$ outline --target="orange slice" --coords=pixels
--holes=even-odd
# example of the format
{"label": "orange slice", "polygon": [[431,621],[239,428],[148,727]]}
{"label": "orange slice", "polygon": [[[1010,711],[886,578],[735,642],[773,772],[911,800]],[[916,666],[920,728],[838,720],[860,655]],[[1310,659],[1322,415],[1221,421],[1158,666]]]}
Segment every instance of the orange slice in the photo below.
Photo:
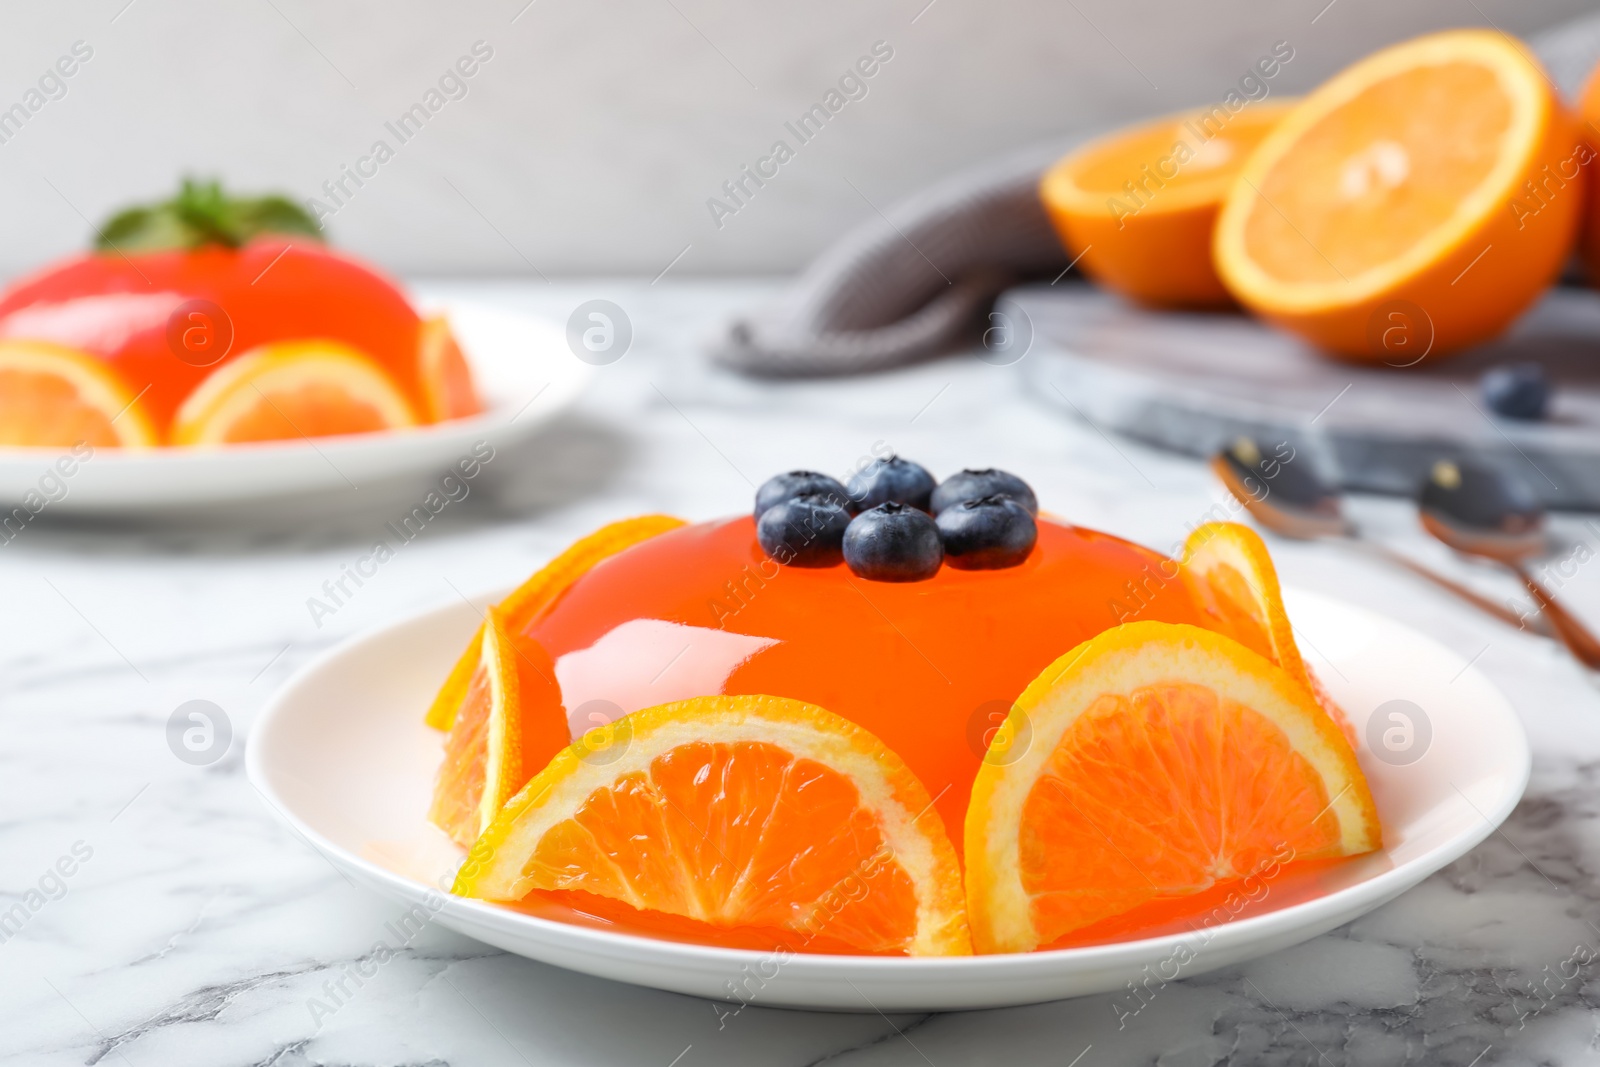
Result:
{"label": "orange slice", "polygon": [[204,445],[289,439],[381,431],[414,426],[418,423],[412,408],[388,375],[372,360],[350,347],[328,339],[265,344],[221,365],[186,398],[176,414],[171,435],[174,445]]}
{"label": "orange slice", "polygon": [[1584,193],[1582,179],[1556,177],[1577,148],[1576,127],[1539,64],[1520,43],[1495,31],[1457,30],[1428,35],[1378,52],[1347,69],[1311,93],[1266,137],[1244,165],[1218,219],[1214,254],[1221,278],[1242,304],[1334,353],[1354,359],[1408,365],[1426,353],[1443,354],[1496,335],[1552,282],[1569,254]]}
{"label": "orange slice", "polygon": [[1208,523],[1196,528],[1185,542],[1182,569],[1184,583],[1212,629],[1231,638],[1284,669],[1292,678],[1309,688],[1310,681],[1282,601],[1280,585],[1266,545],[1252,528],[1237,523]]}
{"label": "orange slice", "polygon": [[508,637],[499,614],[491,607],[480,647],[479,661],[445,744],[445,757],[438,773],[429,819],[462,845],[470,845],[489,825],[504,804],[524,782],[518,678]]}
{"label": "orange slice", "polygon": [[1214,305],[1232,302],[1212,264],[1212,236],[1217,213],[1244,159],[1290,108],[1289,102],[1258,103],[1230,113],[1224,106],[1178,114],[1122,130],[1087,144],[1065,157],[1047,172],[1040,186],[1041,199],[1068,253],[1097,281],[1132,298],[1153,305]]}
{"label": "orange slice", "polygon": [[1184,582],[1195,602],[1206,617],[1209,628],[1230,637],[1280,667],[1311,692],[1315,700],[1330,715],[1353,746],[1357,736],[1346,714],[1311,670],[1300,653],[1282,599],[1280,584],[1266,545],[1252,528],[1236,523],[1209,523],[1196,528],[1186,541],[1182,569]]}
{"label": "orange slice", "polygon": [[1381,833],[1372,797],[1349,745],[1298,681],[1236,641],[1196,626],[1138,621],[1107,630],[1056,661],[1024,691],[992,742],[1008,758],[985,761],[977,775],[965,827],[967,901],[976,951],[1026,952],[1153,900],[1190,896],[1255,873],[1275,862],[1349,856],[1379,848]]}
{"label": "orange slice", "polygon": [[419,334],[418,357],[418,375],[423,397],[425,421],[436,422],[473,415],[481,410],[470,368],[444,316],[434,316],[423,321]]}
{"label": "orange slice", "polygon": [[601,736],[595,730],[558,756],[513,799],[475,845],[457,877],[454,893],[491,900],[517,901],[536,891],[578,891],[727,929],[753,927],[789,931],[803,945],[821,935],[868,953],[949,955],[970,953],[958,861],[927,791],[901,760],[871,734],[834,714],[802,702],[767,696],[700,697],[632,713]]}
{"label": "orange slice", "polygon": [[21,340],[0,341],[0,445],[67,448],[82,442],[98,447],[148,447],[157,443],[157,434],[134,393],[107,363],[87,353],[46,342]]}
{"label": "orange slice", "polygon": [[[580,539],[526,580],[497,606],[512,636],[520,635],[530,622],[578,578],[600,562],[635,544],[684,525],[684,521],[671,516],[652,514],[611,523]],[[466,695],[469,681],[479,662],[479,646],[483,633],[481,626],[445,681],[426,714],[425,722],[436,729],[449,730]],[[561,729],[561,746],[569,740],[563,717]],[[518,641],[517,648],[522,649],[534,643]],[[529,769],[537,770],[541,763]]]}

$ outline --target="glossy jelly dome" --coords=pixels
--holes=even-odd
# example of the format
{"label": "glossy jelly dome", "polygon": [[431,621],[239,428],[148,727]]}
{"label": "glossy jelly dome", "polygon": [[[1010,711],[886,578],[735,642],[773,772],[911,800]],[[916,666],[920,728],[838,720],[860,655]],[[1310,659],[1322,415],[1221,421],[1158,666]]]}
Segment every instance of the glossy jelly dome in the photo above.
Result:
{"label": "glossy jelly dome", "polygon": [[1017,696],[1049,663],[1112,625],[1134,619],[1203,624],[1170,559],[1110,535],[1040,518],[1037,544],[1026,562],[1004,570],[964,571],[945,566],[929,581],[878,583],[853,576],[844,565],[814,569],[779,566],[758,546],[751,517],[682,527],[628,549],[585,574],[524,630],[553,660],[573,737],[626,711],[708,694],[768,694],[804,700],[846,717],[872,732],[907,763],[925,784],[958,851],[970,790],[990,738]]}

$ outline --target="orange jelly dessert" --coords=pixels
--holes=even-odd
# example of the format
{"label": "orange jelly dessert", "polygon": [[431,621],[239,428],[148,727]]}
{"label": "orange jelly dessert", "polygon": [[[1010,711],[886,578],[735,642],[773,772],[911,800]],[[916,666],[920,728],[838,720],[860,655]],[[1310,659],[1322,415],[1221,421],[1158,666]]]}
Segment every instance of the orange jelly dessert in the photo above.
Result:
{"label": "orange jelly dessert", "polygon": [[227,444],[399,429],[474,414],[480,407],[469,368],[443,318],[422,319],[397,284],[363,262],[326,247],[317,221],[283,197],[227,197],[216,184],[187,182],[175,200],[121,211],[100,229],[97,249],[54,264],[0,292],[0,445],[135,447]]}
{"label": "orange jelly dessert", "polygon": [[1138,915],[1174,917],[1268,868],[1333,860],[1379,847],[1382,832],[1350,743],[1295,647],[1264,546],[1247,528],[1218,523],[1196,529],[1177,561],[1108,534],[1037,516],[1032,490],[1004,471],[964,471],[937,485],[923,468],[891,456],[846,485],[807,471],[777,476],[757,496],[757,514],[692,525],[656,515],[614,524],[579,542],[494,608],[430,709],[428,722],[449,733],[432,809],[434,822],[469,850],[454,891],[530,911],[718,945],[828,952],[928,955],[1026,951],[1136,925]]}

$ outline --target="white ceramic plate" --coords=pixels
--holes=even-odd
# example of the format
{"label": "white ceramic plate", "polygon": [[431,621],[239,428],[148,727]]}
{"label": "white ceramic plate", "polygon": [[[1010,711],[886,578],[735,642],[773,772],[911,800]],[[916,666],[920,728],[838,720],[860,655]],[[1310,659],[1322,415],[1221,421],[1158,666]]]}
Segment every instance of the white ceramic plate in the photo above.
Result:
{"label": "white ceramic plate", "polygon": [[[276,814],[342,871],[386,896],[421,907],[435,922],[513,953],[593,975],[698,996],[778,1006],[854,1011],[981,1009],[1119,990],[1148,973],[1182,978],[1270,953],[1321,934],[1380,906],[1471,849],[1505,819],[1523,794],[1531,764],[1526,738],[1511,706],[1486,678],[1455,654],[1400,624],[1321,596],[1293,591],[1287,599],[1305,648],[1326,657],[1314,666],[1365,738],[1372,711],[1392,700],[1411,701],[1411,748],[1406,750],[1405,724],[1384,713],[1375,737],[1390,729],[1388,759],[1380,759],[1362,743],[1360,755],[1384,823],[1385,849],[1308,876],[1286,874],[1231,920],[1113,943],[1019,955],[924,959],[768,954],[659,940],[530,916],[485,903],[439,895],[462,853],[424,822],[441,738],[421,722],[425,707],[480,619],[466,604],[453,604],[353,640],[306,667],[278,693],[256,723],[246,757],[250,779]],[[1395,761],[1417,751],[1422,755],[1406,765]]]}
{"label": "white ceramic plate", "polygon": [[[464,457],[479,439],[503,448],[530,435],[575,399],[595,370],[571,355],[561,328],[545,320],[476,303],[447,301],[430,308],[446,313],[472,369],[486,408],[480,415],[410,430],[202,449],[167,448],[128,452],[101,448],[64,480],[65,493],[47,481],[44,510],[52,514],[139,513],[342,491],[415,478],[425,481]],[[0,447],[0,500],[8,512],[39,484],[63,450]]]}

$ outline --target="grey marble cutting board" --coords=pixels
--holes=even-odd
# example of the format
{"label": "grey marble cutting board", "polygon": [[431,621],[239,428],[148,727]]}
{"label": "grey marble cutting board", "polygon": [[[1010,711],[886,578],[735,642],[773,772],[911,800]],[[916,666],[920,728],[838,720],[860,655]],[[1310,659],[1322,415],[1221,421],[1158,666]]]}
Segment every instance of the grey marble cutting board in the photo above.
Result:
{"label": "grey marble cutting board", "polygon": [[[1600,293],[1580,288],[1554,289],[1503,337],[1450,359],[1428,356],[1409,369],[1360,366],[1327,358],[1292,337],[1240,314],[1153,312],[1084,285],[1038,285],[1011,289],[997,304],[992,337],[1004,340],[990,362],[1021,362],[1035,393],[1096,426],[1189,454],[1208,455],[1240,433],[1309,446],[1327,477],[1350,489],[1410,495],[1437,458],[1471,455],[1494,460],[1523,477],[1553,509],[1600,510]],[[1507,360],[1543,363],[1556,385],[1550,420],[1531,424],[1492,415],[1482,401],[1477,380],[1485,368]]]}

